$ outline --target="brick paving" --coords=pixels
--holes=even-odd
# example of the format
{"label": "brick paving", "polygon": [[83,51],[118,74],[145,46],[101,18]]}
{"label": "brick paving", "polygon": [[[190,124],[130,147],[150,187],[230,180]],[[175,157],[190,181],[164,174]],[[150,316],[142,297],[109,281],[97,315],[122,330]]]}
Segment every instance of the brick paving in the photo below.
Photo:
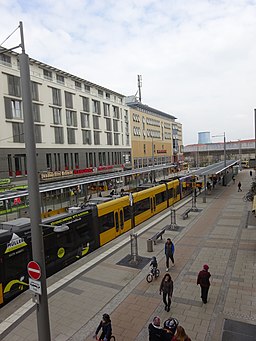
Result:
{"label": "brick paving", "polygon": [[[113,331],[117,341],[148,340],[147,326],[155,315],[159,315],[162,321],[172,316],[177,318],[192,340],[198,341],[209,340],[222,340],[222,329],[226,319],[249,323],[256,328],[256,219],[250,212],[252,203],[242,201],[244,192],[237,192],[237,185],[230,184],[226,187],[219,186],[207,196],[206,204],[199,195],[197,205],[201,210],[197,212],[190,212],[188,220],[182,220],[180,215],[191,203],[187,204],[177,212],[177,224],[185,228],[166,231],[163,241],[158,241],[154,248],[154,252],[147,252],[147,239],[161,228],[170,223],[170,213],[163,213],[149,222],[142,224],[141,229],[135,228],[138,235],[139,255],[143,257],[157,256],[161,273],[160,278],[148,284],[145,279],[149,269],[147,265],[141,270],[127,266],[117,265],[130,251],[129,236],[124,236],[110,243],[47,280],[51,293],[49,303],[52,341],[91,341],[93,333],[104,312],[111,314]],[[4,341],[37,341],[36,314],[32,311],[34,306],[28,308],[25,317],[17,319],[12,313],[30,298],[31,294],[27,292],[0,311],[0,339]],[[160,280],[165,272],[165,262],[163,250],[164,242],[167,237],[173,238],[175,245],[175,266],[169,270],[174,282],[174,292],[170,313],[165,311],[159,291]],[[203,305],[200,298],[200,288],[196,284],[197,273],[206,262],[212,275],[208,303]],[[236,178],[242,182],[244,191],[250,187],[251,180],[248,170],[243,170]],[[69,273],[75,274],[73,278],[66,280]],[[14,324],[9,322],[13,318]],[[58,286],[61,280],[62,287]]]}

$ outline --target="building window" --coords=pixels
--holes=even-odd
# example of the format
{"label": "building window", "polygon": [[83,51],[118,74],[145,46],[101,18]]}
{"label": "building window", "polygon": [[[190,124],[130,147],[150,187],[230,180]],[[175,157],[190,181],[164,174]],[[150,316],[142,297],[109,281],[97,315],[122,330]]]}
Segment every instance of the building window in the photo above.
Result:
{"label": "building window", "polygon": [[103,97],[103,91],[102,90],[98,90],[98,95],[99,97]]}
{"label": "building window", "polygon": [[42,143],[42,142],[41,126],[40,125],[35,125],[35,142],[38,143]]}
{"label": "building window", "polygon": [[112,133],[108,132],[106,133],[107,141],[107,145],[112,145]]}
{"label": "building window", "polygon": [[53,123],[56,124],[62,124],[61,115],[61,109],[59,108],[52,108],[53,110]]}
{"label": "building window", "polygon": [[92,100],[92,112],[100,115],[101,114],[100,107],[100,102],[95,100]]}
{"label": "building window", "polygon": [[100,132],[96,131],[94,131],[94,144],[96,145],[100,145]]}
{"label": "building window", "polygon": [[103,103],[103,106],[104,116],[109,117],[110,117],[110,105],[106,103]]}
{"label": "building window", "polygon": [[44,78],[48,80],[52,80],[52,72],[48,70],[44,69],[43,70],[43,74]]}
{"label": "building window", "polygon": [[13,176],[13,170],[12,159],[12,155],[10,154],[8,154],[8,168],[9,176]]}
{"label": "building window", "polygon": [[79,168],[79,154],[78,153],[74,153],[75,161],[75,168]]}
{"label": "building window", "polygon": [[89,112],[90,111],[89,98],[85,97],[82,97],[82,103],[83,111]]}
{"label": "building window", "polygon": [[64,153],[64,165],[65,169],[69,169],[69,154],[68,153]]}
{"label": "building window", "polygon": [[46,164],[47,170],[50,170],[51,172],[52,168],[52,155],[50,153],[46,153]]}
{"label": "building window", "polygon": [[81,118],[81,127],[84,128],[90,128],[89,118],[89,114],[81,113],[80,112]]}
{"label": "building window", "polygon": [[3,54],[0,54],[0,63],[7,66],[11,66],[11,57],[7,55]]}
{"label": "building window", "polygon": [[117,119],[119,119],[119,107],[115,106],[113,106],[113,117]]}
{"label": "building window", "polygon": [[61,90],[56,88],[52,88],[52,101],[53,105],[61,106]]}
{"label": "building window", "polygon": [[61,153],[54,153],[54,158],[55,170],[59,170],[61,169],[60,154]]}
{"label": "building window", "polygon": [[85,91],[90,92],[90,86],[89,86],[85,84],[84,85]]}
{"label": "building window", "polygon": [[67,126],[72,126],[77,127],[77,116],[75,111],[67,110],[66,111],[66,122]]}
{"label": "building window", "polygon": [[77,81],[75,81],[75,87],[77,90],[81,90],[82,89],[82,85],[81,82]]}
{"label": "building window", "polygon": [[12,75],[7,75],[8,79],[8,94],[13,96],[20,97],[21,97],[20,80],[20,78]]}
{"label": "building window", "polygon": [[14,100],[5,97],[4,99],[5,105],[5,115],[7,119],[23,119],[23,115],[22,110],[21,101]]}
{"label": "building window", "polygon": [[32,100],[37,101],[39,101],[39,94],[38,87],[38,83],[34,82],[31,82],[31,94]]}
{"label": "building window", "polygon": [[118,132],[119,131],[118,128],[118,121],[117,120],[113,120],[113,128],[114,132]]}
{"label": "building window", "polygon": [[73,106],[73,94],[69,92],[67,92],[65,90],[65,104],[67,108],[71,108],[72,110]]}
{"label": "building window", "polygon": [[110,93],[107,93],[106,91],[106,98],[110,100]]}
{"label": "building window", "polygon": [[83,130],[82,133],[83,144],[91,145],[91,131],[87,130]]}
{"label": "building window", "polygon": [[54,127],[55,141],[56,144],[62,144],[64,143],[63,128],[61,127]]}
{"label": "building window", "polygon": [[67,132],[68,144],[74,144],[76,143],[75,138],[75,129],[67,128]]}
{"label": "building window", "polygon": [[106,118],[105,121],[106,119],[106,130],[108,131],[112,131],[111,120],[110,118]]}
{"label": "building window", "polygon": [[65,82],[64,76],[57,74],[56,73],[56,77],[57,83],[64,84]]}
{"label": "building window", "polygon": [[143,145],[144,153],[145,155],[146,153],[146,144]]}
{"label": "building window", "polygon": [[24,128],[23,123],[12,123],[13,140],[13,142],[22,143],[24,143]]}
{"label": "building window", "polygon": [[99,117],[94,115],[93,118],[93,128],[95,129],[99,129]]}
{"label": "building window", "polygon": [[34,122],[40,122],[40,105],[33,103],[32,104],[32,110]]}
{"label": "building window", "polygon": [[114,145],[119,145],[119,134],[115,133],[114,134]]}

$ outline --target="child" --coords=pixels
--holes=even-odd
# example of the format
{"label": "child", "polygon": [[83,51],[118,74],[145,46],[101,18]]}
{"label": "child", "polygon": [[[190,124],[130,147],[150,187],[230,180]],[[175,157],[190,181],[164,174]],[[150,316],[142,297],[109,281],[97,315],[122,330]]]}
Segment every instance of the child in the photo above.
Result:
{"label": "child", "polygon": [[155,256],[153,256],[151,262],[150,261],[150,266],[152,266],[153,273],[155,274],[155,272],[158,267],[158,265],[157,260]]}

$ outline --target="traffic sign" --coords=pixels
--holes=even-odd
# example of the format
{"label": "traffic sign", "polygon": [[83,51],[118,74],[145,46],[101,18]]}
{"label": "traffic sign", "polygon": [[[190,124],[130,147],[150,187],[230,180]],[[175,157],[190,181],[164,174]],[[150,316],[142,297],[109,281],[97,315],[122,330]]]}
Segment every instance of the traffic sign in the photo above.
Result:
{"label": "traffic sign", "polygon": [[27,268],[29,276],[34,280],[38,280],[41,276],[41,269],[38,263],[34,261],[30,261],[28,264]]}
{"label": "traffic sign", "polygon": [[35,293],[35,294],[42,295],[41,282],[41,281],[34,280],[30,278],[29,279],[29,289]]}

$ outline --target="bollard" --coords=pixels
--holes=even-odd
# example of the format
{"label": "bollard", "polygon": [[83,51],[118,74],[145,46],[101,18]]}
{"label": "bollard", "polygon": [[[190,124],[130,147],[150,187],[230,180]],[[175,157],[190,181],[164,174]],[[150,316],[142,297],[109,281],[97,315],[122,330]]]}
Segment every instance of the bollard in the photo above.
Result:
{"label": "bollard", "polygon": [[152,239],[148,239],[147,242],[147,251],[149,252],[153,252],[153,240]]}

